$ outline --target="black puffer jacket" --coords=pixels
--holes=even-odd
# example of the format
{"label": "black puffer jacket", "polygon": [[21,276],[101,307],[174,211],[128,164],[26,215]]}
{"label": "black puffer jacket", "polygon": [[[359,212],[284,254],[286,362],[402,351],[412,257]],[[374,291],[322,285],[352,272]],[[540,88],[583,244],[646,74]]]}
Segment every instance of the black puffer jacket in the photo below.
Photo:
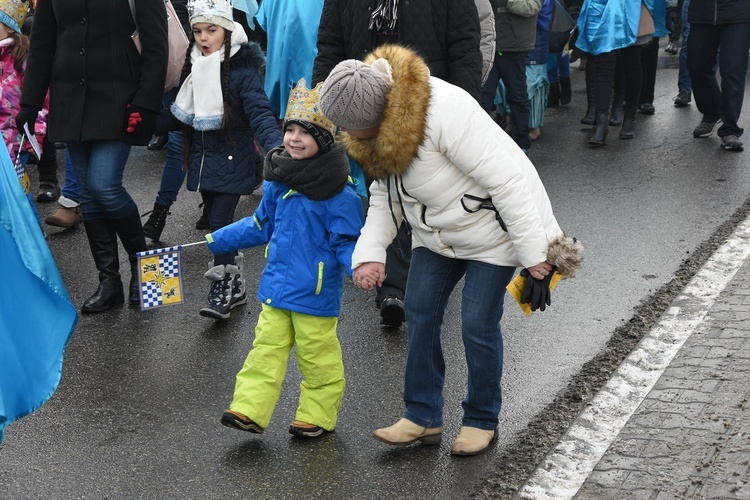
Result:
{"label": "black puffer jacket", "polygon": [[126,113],[128,104],[156,113],[161,110],[168,52],[166,11],[163,2],[151,0],[134,0],[143,49],[140,55],[130,37],[136,27],[127,0],[38,0],[31,32],[31,42],[22,91],[21,105],[41,109],[49,86],[50,96],[48,127],[50,139],[55,142],[105,140],[117,140],[145,146],[150,139],[152,131],[144,127],[135,134],[126,134]]}
{"label": "black puffer jacket", "polygon": [[690,23],[719,25],[722,24],[729,24],[750,23],[750,0],[691,0],[688,15],[688,20]]}
{"label": "black puffer jacket", "polygon": [[[470,0],[398,0],[398,34],[400,43],[417,51],[426,61],[432,75],[447,81],[462,88],[478,99],[481,93],[482,57],[479,46],[480,40],[480,28],[475,2]],[[375,47],[376,34],[368,29],[372,9],[377,4],[377,0],[326,0],[322,12],[318,34],[317,47],[318,51],[313,68],[313,85],[324,80],[336,64],[347,59],[361,59]]]}

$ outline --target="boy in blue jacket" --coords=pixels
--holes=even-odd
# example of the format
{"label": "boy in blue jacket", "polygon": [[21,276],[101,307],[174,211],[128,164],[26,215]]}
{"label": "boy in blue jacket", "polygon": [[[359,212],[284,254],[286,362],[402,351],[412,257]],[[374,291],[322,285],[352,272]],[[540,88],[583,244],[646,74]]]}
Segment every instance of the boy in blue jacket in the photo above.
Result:
{"label": "boy in blue jacket", "polygon": [[335,428],[345,383],[342,354],[336,330],[342,299],[344,273],[351,275],[351,256],[364,219],[362,203],[349,176],[349,164],[343,146],[334,142],[335,125],[318,111],[319,86],[312,90],[307,89],[304,79],[300,81],[290,95],[284,127],[283,145],[272,149],[265,159],[262,201],[254,214],[207,235],[209,249],[217,255],[267,243],[267,264],[262,275],[257,296],[262,303],[252,349],[237,377],[232,403],[221,419],[222,425],[254,433],[262,433],[269,424],[284,380],[288,357],[293,345],[303,379],[296,416],[289,429],[290,434],[306,437],[316,437]]}

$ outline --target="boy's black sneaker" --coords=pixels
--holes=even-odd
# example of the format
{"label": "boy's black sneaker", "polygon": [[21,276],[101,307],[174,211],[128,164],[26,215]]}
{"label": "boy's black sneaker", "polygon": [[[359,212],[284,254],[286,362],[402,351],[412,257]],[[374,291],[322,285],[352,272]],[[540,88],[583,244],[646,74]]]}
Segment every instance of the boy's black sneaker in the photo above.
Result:
{"label": "boy's black sneaker", "polygon": [[306,437],[310,438],[319,436],[326,432],[325,430],[318,426],[301,421],[296,420],[291,423],[289,429],[289,433],[301,437]]}
{"label": "boy's black sneaker", "polygon": [[258,434],[263,433],[263,428],[241,413],[230,410],[226,410],[223,414],[221,420],[221,424],[228,427],[249,432]]}

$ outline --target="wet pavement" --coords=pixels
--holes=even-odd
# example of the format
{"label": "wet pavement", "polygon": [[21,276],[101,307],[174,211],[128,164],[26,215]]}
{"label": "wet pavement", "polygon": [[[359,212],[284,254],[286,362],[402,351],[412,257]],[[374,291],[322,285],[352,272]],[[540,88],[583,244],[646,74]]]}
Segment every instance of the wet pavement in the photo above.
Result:
{"label": "wet pavement", "polygon": [[518,496],[527,499],[619,499],[623,498],[666,499],[671,498],[750,499],[750,287],[750,222],[745,220],[692,279],[653,328],[571,426],[558,444],[521,489]]}
{"label": "wet pavement", "polygon": [[[527,458],[519,442],[536,416],[554,407],[554,399],[586,363],[603,350],[615,330],[629,320],[640,302],[672,279],[685,260],[746,202],[750,188],[746,154],[720,152],[716,137],[696,141],[690,134],[700,117],[694,106],[675,110],[670,103],[676,92],[676,71],[666,64],[657,76],[656,115],[638,117],[636,140],[619,142],[613,129],[607,147],[594,152],[585,146],[589,133],[580,131],[579,121],[584,111],[583,71],[574,74],[574,102],[550,112],[541,137],[529,153],[549,191],[556,215],[565,229],[582,240],[588,251],[581,274],[556,289],[550,310],[527,319],[509,302],[503,320],[505,344],[504,396],[499,443],[485,456],[461,460],[448,456],[451,439],[458,431],[465,384],[465,365],[460,337],[460,302],[455,296],[448,307],[443,336],[448,374],[446,389],[446,440],[438,447],[391,448],[370,438],[373,429],[394,422],[402,412],[401,392],[406,341],[404,331],[382,331],[371,295],[346,284],[339,328],[347,374],[347,389],[336,432],[310,443],[293,438],[286,432],[297,402],[299,375],[293,360],[270,428],[260,437],[222,427],[217,423],[231,396],[234,378],[252,343],[252,329],[261,306],[255,300],[233,311],[231,320],[219,324],[196,315],[209,288],[203,276],[211,256],[204,247],[184,249],[186,304],[144,313],[124,305],[100,315],[82,317],[67,349],[60,388],[49,402],[37,412],[8,427],[0,455],[0,498],[245,498],[465,498],[473,495],[486,479],[507,465],[504,458],[520,467]],[[95,289],[96,277],[82,226],[70,231],[49,230],[49,243],[76,306]],[[144,213],[151,208],[158,186],[165,152],[135,148],[126,172],[126,184]],[[163,246],[200,241],[204,234],[193,227],[200,214],[198,195],[182,190],[166,224]],[[264,260],[262,249],[246,249],[248,290],[255,291]],[[237,217],[251,214],[259,198],[255,195],[242,198]],[[41,206],[42,216],[52,213],[54,206]]]}

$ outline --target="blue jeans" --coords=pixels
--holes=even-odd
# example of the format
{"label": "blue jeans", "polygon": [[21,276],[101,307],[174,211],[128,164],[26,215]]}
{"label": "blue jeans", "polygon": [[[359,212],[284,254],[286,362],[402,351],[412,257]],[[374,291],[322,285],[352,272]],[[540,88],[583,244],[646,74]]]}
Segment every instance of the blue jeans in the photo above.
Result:
{"label": "blue jeans", "polygon": [[67,147],[79,185],[81,209],[85,218],[89,220],[112,219],[124,219],[137,210],[137,206],[123,185],[123,173],[131,148],[129,144],[119,141],[110,141],[98,140],[82,142],[68,142]]}
{"label": "blue jeans", "polygon": [[80,203],[80,192],[74,168],[73,167],[68,150],[66,148],[65,157],[65,183],[62,189],[62,195],[71,200]]}
{"label": "blue jeans", "polygon": [[166,158],[163,169],[160,187],[156,200],[156,204],[169,208],[176,200],[186,175],[183,165],[183,131],[172,131],[168,133],[168,138]]}
{"label": "blue jeans", "polygon": [[408,350],[405,375],[404,399],[406,406],[404,418],[428,428],[443,426],[443,390],[445,375],[445,365],[441,343],[441,328],[448,300],[457,283],[465,276],[462,298],[462,335],[468,370],[468,393],[462,404],[464,414],[461,425],[490,430],[496,429],[502,400],[500,383],[503,365],[503,343],[500,324],[506,287],[515,272],[515,267],[497,266],[476,261],[447,258],[420,246],[413,251],[405,299],[405,309],[408,333]]}
{"label": "blue jeans", "polygon": [[[723,123],[717,131],[718,137],[725,137],[729,135],[742,136],[743,130],[738,124],[744,98],[745,79],[748,66],[748,51],[750,47],[750,23],[742,23],[715,25],[699,23],[692,23],[688,44],[688,64],[696,106],[704,116],[702,121],[711,122],[721,119]],[[717,80],[714,67],[718,52],[719,70],[721,77],[721,86]]]}
{"label": "blue jeans", "polygon": [[[183,166],[184,133],[180,130],[168,132],[167,154],[162,174],[160,188],[155,203],[168,208],[176,201],[178,194],[186,175]],[[163,95],[163,106],[169,110],[176,97],[180,88],[174,88]]]}
{"label": "blue jeans", "polygon": [[548,79],[551,84],[557,83],[562,78],[570,79],[570,56],[566,53],[550,53],[547,65],[548,75]]}
{"label": "blue jeans", "polygon": [[682,37],[679,55],[678,89],[680,92],[685,91],[691,92],[692,88],[690,76],[687,66],[688,53],[687,51],[688,41],[690,30],[690,24],[688,21],[688,11],[690,3],[690,0],[684,0],[682,13]]}

